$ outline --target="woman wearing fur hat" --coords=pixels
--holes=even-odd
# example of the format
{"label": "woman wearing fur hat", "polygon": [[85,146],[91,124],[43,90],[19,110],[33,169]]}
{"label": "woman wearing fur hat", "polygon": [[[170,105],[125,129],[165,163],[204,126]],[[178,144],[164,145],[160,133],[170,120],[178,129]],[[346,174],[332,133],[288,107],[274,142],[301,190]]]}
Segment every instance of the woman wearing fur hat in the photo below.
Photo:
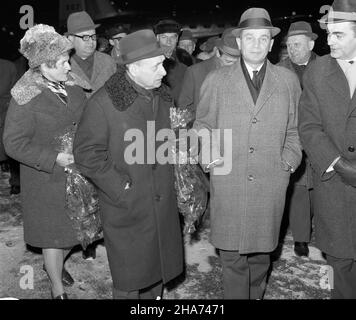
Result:
{"label": "woman wearing fur hat", "polygon": [[64,268],[65,257],[73,246],[79,243],[65,210],[65,175],[64,168],[73,162],[73,155],[63,150],[59,138],[66,130],[75,131],[86,100],[83,88],[89,89],[89,85],[70,72],[68,51],[72,48],[71,42],[56,32],[53,27],[40,24],[28,29],[20,44],[20,51],[28,60],[30,68],[15,85],[11,91],[12,97],[5,122],[4,137],[4,143],[7,154],[21,163],[21,190],[23,214],[24,238],[25,242],[34,247],[42,248],[44,265],[52,284],[52,298],[61,299],[68,299],[62,285],[73,285],[73,280]]}

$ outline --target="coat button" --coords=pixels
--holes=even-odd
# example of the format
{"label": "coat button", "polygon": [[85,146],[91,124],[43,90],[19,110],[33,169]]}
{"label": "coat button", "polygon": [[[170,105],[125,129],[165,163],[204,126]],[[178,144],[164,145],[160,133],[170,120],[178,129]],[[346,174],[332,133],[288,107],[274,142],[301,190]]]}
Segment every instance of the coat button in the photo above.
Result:
{"label": "coat button", "polygon": [[257,122],[257,118],[253,118],[252,121],[253,124],[256,124]]}
{"label": "coat button", "polygon": [[160,195],[156,195],[155,198],[155,200],[159,202],[161,200],[161,196]]}
{"label": "coat button", "polygon": [[253,153],[255,149],[252,147],[249,148],[249,153]]}
{"label": "coat button", "polygon": [[249,181],[253,181],[254,179],[255,178],[251,175],[249,175],[248,178]]}
{"label": "coat button", "polygon": [[355,150],[354,146],[349,146],[348,149],[349,152],[354,152]]}
{"label": "coat button", "polygon": [[77,124],[76,122],[72,122],[72,123],[75,127]]}

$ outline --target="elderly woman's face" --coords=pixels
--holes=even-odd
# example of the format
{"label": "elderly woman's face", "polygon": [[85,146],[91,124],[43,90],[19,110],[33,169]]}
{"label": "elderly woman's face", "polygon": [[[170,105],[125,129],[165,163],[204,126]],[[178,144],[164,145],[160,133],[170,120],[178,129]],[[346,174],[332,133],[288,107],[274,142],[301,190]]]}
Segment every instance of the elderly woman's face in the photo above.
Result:
{"label": "elderly woman's face", "polygon": [[41,70],[42,70],[42,74],[48,79],[55,82],[59,82],[66,81],[68,78],[68,73],[71,69],[71,67],[68,61],[69,57],[68,53],[61,55],[57,61],[54,67],[51,68],[43,64]]}

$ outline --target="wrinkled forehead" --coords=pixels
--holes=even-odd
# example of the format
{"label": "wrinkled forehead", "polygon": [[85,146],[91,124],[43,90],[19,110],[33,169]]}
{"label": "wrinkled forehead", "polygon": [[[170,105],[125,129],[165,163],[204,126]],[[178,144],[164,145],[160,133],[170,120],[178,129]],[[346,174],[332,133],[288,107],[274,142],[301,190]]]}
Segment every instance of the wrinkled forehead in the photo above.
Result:
{"label": "wrinkled forehead", "polygon": [[328,23],[327,26],[327,30],[331,33],[339,33],[337,32],[344,33],[352,30],[352,23],[350,22],[340,22],[336,23]]}
{"label": "wrinkled forehead", "polygon": [[288,44],[286,45],[290,44],[305,43],[311,40],[311,38],[305,35],[292,35],[294,36],[289,36],[286,43]]}
{"label": "wrinkled forehead", "polygon": [[164,33],[157,35],[161,38],[177,38],[178,36],[178,34],[176,33]]}
{"label": "wrinkled forehead", "polygon": [[241,37],[248,35],[254,36],[255,37],[259,37],[266,36],[271,37],[271,30],[269,29],[264,29],[260,28],[262,29],[246,29],[242,30],[241,35]]}

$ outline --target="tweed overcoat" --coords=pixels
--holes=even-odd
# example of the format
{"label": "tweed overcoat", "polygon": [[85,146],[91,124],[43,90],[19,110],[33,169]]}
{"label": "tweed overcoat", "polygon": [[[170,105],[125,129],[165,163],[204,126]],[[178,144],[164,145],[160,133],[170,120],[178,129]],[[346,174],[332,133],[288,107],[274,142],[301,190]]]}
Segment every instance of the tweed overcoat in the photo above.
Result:
{"label": "tweed overcoat", "polygon": [[[13,97],[11,100],[6,119],[3,139],[5,148],[8,155],[20,163],[21,201],[23,211],[24,241],[34,247],[47,248],[64,248],[71,247],[79,243],[76,238],[74,230],[65,210],[65,175],[64,168],[56,165],[56,158],[61,149],[61,142],[58,138],[70,130],[76,130],[77,124],[86,101],[83,89],[68,80],[66,87],[68,95],[68,105],[64,104],[53,92],[48,89],[39,73],[29,70],[16,84],[11,91]],[[89,84],[77,79],[77,83],[89,89]]]}
{"label": "tweed overcoat", "polygon": [[[131,154],[130,147],[133,138],[124,138],[131,128],[142,135],[146,146],[146,138],[154,139],[156,132],[163,128],[170,128],[169,112],[173,102],[167,88],[163,85],[159,90],[147,91],[137,85],[126,75],[125,67],[119,67],[117,72],[108,81],[89,101],[81,119],[75,140],[74,149],[75,162],[82,172],[97,185],[99,192],[99,202],[101,210],[105,244],[114,285],[117,290],[130,291],[145,288],[161,280],[165,283],[179,275],[183,269],[183,247],[177,207],[172,164],[158,164],[153,157],[149,164],[146,159],[148,149],[142,150],[143,145],[138,145],[136,154],[144,151],[144,158],[141,163],[131,163],[126,156]],[[129,190],[123,189],[128,180],[133,184]],[[148,121],[155,126],[148,131]],[[156,141],[156,149],[163,143]]]}
{"label": "tweed overcoat", "polygon": [[215,55],[214,57],[198,63],[187,68],[184,76],[181,90],[178,101],[178,108],[191,108],[195,113],[199,100],[200,89],[202,84],[209,72],[223,66]]}
{"label": "tweed overcoat", "polygon": [[303,79],[304,87],[299,106],[299,131],[302,145],[307,154],[313,168],[313,177],[314,193],[313,197],[315,224],[316,244],[323,252],[338,258],[356,258],[356,188],[345,185],[335,171],[326,174],[327,169],[339,155],[351,160],[356,160],[356,153],[353,148],[356,144],[356,93],[351,100],[347,79],[336,60],[328,54],[315,60],[308,69]]}
{"label": "tweed overcoat", "polygon": [[105,84],[104,83],[116,72],[116,63],[114,59],[109,55],[95,50],[94,55],[94,64],[92,74],[90,80],[72,56],[70,61],[73,72],[83,79],[87,81],[91,86],[91,90],[86,92],[87,99]]}
{"label": "tweed overcoat", "polygon": [[[217,175],[213,170],[210,176],[211,196],[211,241],[215,247],[225,250],[237,250],[242,254],[273,251],[277,247],[282,216],[284,208],[286,190],[289,180],[290,174],[285,165],[286,161],[294,168],[298,168],[301,158],[301,149],[297,129],[297,107],[301,89],[296,75],[284,68],[273,65],[267,61],[265,78],[255,105],[244,77],[240,61],[233,65],[221,68],[209,74],[202,86],[201,95],[194,127],[198,130],[204,128],[211,129],[232,129],[232,168],[230,173],[225,175]],[[229,153],[224,147],[223,151],[224,155]],[[225,164],[229,161],[227,157]]]}

